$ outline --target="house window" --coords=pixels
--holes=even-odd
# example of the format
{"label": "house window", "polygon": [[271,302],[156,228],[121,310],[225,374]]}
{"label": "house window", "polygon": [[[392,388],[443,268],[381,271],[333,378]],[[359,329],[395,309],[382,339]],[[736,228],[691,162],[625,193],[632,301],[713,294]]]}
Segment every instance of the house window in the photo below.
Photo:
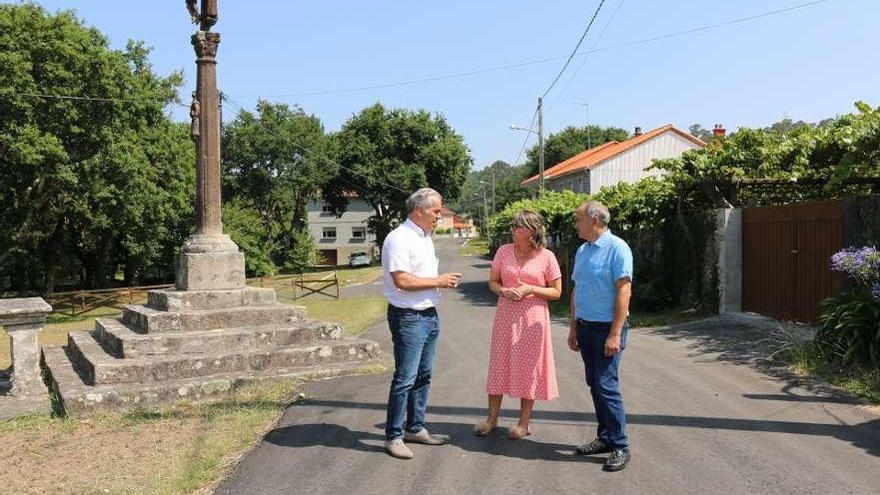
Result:
{"label": "house window", "polygon": [[330,204],[324,203],[322,207],[322,213],[328,214],[333,212],[332,208]]}
{"label": "house window", "polygon": [[323,227],[322,230],[322,239],[336,239],[337,236],[336,231],[336,227]]}
{"label": "house window", "polygon": [[362,240],[366,239],[366,228],[364,227],[353,227],[352,230],[352,239],[358,240]]}

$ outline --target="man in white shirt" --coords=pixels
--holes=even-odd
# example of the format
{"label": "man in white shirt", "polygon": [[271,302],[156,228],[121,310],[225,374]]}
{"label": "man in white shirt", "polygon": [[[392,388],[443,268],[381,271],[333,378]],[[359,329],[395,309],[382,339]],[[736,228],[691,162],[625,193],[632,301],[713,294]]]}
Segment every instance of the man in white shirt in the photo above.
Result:
{"label": "man in white shirt", "polygon": [[411,459],[413,454],[403,441],[435,445],[444,443],[443,439],[430,435],[424,424],[433,364],[439,332],[439,320],[436,309],[440,296],[440,289],[457,287],[461,277],[460,273],[438,273],[438,263],[431,235],[441,217],[442,199],[439,193],[429,188],[423,188],[413,193],[406,201],[407,220],[391,232],[384,241],[382,255],[384,293],[389,302],[387,316],[394,348],[395,369],[391,383],[387,411],[385,449],[391,456],[402,459]]}

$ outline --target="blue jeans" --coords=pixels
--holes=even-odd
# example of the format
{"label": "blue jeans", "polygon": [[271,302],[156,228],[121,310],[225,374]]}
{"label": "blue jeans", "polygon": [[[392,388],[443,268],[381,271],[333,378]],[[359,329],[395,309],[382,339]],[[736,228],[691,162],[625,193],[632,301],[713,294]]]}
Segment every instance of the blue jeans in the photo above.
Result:
{"label": "blue jeans", "polygon": [[628,441],[626,433],[626,419],[622,396],[619,386],[618,372],[628,333],[628,324],[625,323],[621,336],[620,352],[610,359],[604,355],[604,346],[611,329],[611,322],[588,322],[577,320],[577,340],[585,367],[586,382],[590,389],[598,424],[597,437],[615,450],[628,448]]}
{"label": "blue jeans", "polygon": [[389,304],[387,314],[394,350],[395,371],[391,382],[387,410],[385,438],[389,440],[404,437],[404,428],[409,432],[418,432],[424,428],[432,371],[439,332],[439,320],[436,309],[432,308],[421,311],[399,308]]}

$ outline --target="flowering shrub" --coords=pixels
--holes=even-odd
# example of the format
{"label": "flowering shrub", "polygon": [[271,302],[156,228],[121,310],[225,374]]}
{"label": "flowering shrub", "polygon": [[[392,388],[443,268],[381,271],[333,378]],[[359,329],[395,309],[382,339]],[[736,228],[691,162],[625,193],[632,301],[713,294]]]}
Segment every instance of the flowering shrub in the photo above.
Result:
{"label": "flowering shrub", "polygon": [[880,369],[880,252],[874,246],[841,250],[831,257],[831,266],[834,271],[843,272],[849,275],[854,284],[840,295],[825,301],[821,324],[815,340],[822,354],[830,361],[838,361],[844,364],[867,365]]}
{"label": "flowering shrub", "polygon": [[877,301],[880,301],[880,252],[874,247],[863,247],[856,249],[854,248],[842,250],[832,255],[831,260],[832,270],[846,273],[859,285],[863,287],[871,287],[872,295]]}

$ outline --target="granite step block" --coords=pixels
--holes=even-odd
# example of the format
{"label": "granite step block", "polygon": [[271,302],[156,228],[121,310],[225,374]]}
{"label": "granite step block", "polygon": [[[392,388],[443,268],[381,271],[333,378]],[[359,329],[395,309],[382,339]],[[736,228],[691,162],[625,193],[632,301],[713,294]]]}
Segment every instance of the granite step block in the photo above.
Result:
{"label": "granite step block", "polygon": [[363,373],[384,371],[388,365],[384,360],[376,359],[371,360],[275,369],[270,370],[223,373],[195,378],[143,384],[93,385],[86,383],[76,371],[61,346],[45,346],[42,351],[42,363],[48,374],[52,389],[58,396],[65,413],[72,416],[84,416],[104,411],[123,412],[135,410],[156,410],[162,407],[187,402],[215,400],[243,386],[255,383],[269,383],[293,380],[316,380]]}
{"label": "granite step block", "polygon": [[178,355],[168,356],[152,356],[122,359],[107,353],[90,334],[82,332],[70,332],[68,353],[86,383],[92,385],[101,385],[127,383],[146,383],[197,377],[221,373],[255,371],[359,361],[368,361],[380,355],[379,345],[372,341],[351,338],[265,349],[242,349],[213,354]]}
{"label": "granite step block", "polygon": [[287,325],[273,325],[188,332],[144,333],[137,332],[118,319],[97,319],[93,336],[109,354],[121,358],[130,358],[174,354],[197,354],[220,353],[241,349],[255,349],[302,344],[319,341],[340,339],[344,333],[338,324],[314,320],[301,320]]}
{"label": "granite step block", "polygon": [[199,331],[227,328],[253,327],[267,325],[282,325],[300,321],[306,318],[306,309],[301,306],[278,304],[272,306],[232,307],[228,308],[174,312],[157,310],[146,306],[132,305],[123,306],[123,322],[133,330],[148,333]]}

